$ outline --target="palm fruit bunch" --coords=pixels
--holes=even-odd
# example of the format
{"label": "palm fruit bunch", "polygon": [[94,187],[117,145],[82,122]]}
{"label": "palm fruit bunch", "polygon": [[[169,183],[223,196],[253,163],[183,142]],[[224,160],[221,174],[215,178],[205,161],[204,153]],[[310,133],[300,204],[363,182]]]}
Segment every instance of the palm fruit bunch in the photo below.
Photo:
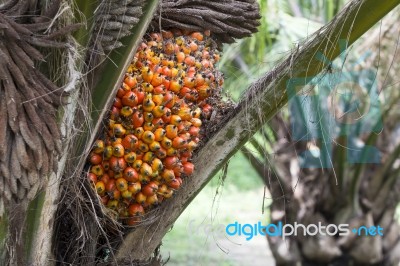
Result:
{"label": "palm fruit bunch", "polygon": [[103,203],[118,214],[119,218],[127,224],[132,225],[139,221],[143,214],[164,200],[170,198],[182,184],[183,180],[193,173],[194,167],[191,158],[202,137],[202,120],[209,118],[212,108],[209,102],[212,97],[220,95],[223,77],[214,67],[220,56],[208,32],[183,32],[176,30],[149,34],[141,44],[126,72],[125,77],[116,95],[106,125],[104,138],[96,140],[89,157],[90,169],[88,175]]}

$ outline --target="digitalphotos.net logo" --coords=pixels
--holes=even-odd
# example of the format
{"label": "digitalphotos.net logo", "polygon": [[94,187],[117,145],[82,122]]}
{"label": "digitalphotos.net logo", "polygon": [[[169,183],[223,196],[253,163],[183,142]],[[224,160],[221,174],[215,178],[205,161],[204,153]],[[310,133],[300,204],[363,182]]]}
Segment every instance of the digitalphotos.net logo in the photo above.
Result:
{"label": "digitalphotos.net logo", "polygon": [[332,224],[324,225],[320,222],[317,224],[310,224],[306,225],[296,222],[292,225],[288,224],[283,225],[281,221],[276,224],[270,224],[264,225],[260,222],[253,224],[242,224],[237,222],[237,221],[226,226],[226,234],[229,236],[245,236],[247,241],[251,240],[253,237],[258,236],[282,237],[284,239],[289,236],[296,236],[300,235],[307,236],[325,235],[334,236],[338,235],[341,236],[345,236],[350,234],[354,234],[360,236],[383,236],[383,229],[380,225],[367,227],[365,226],[356,227],[351,229],[349,224]]}
{"label": "digitalphotos.net logo", "polygon": [[[345,40],[339,40],[340,54],[340,64],[328,60],[322,53],[317,54],[316,58],[323,63],[331,66],[331,71],[316,76],[293,78],[288,80],[286,86],[289,102],[291,121],[291,130],[293,141],[311,141],[317,144],[298,154],[301,168],[332,168],[332,149],[335,138],[344,136],[347,140],[346,146],[348,163],[380,163],[381,157],[380,153],[376,147],[358,142],[360,135],[373,132],[378,133],[383,129],[382,116],[376,77],[376,70],[358,67],[370,54],[366,53],[352,65],[346,62],[346,50],[349,43]],[[353,70],[347,71],[342,67],[345,66]]]}
{"label": "digitalphotos.net logo", "polygon": [[207,237],[211,237],[218,239],[229,237],[243,237],[247,242],[258,236],[280,237],[283,239],[290,236],[298,236],[300,235],[313,237],[317,235],[342,236],[346,236],[351,234],[359,236],[364,236],[371,237],[384,235],[384,230],[380,225],[372,226],[361,226],[351,228],[349,224],[333,224],[323,225],[320,221],[316,224],[310,224],[306,225],[296,222],[293,224],[283,224],[281,221],[276,224],[266,224],[264,225],[259,221],[253,224],[247,223],[243,224],[236,221],[227,225],[222,224],[204,223],[197,224],[193,219],[189,223],[187,228],[189,237],[200,236]]}

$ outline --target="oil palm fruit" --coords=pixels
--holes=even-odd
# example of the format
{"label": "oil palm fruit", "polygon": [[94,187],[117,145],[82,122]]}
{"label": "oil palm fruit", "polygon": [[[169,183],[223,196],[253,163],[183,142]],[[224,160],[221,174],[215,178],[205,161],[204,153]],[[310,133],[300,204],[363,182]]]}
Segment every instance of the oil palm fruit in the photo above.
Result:
{"label": "oil palm fruit", "polygon": [[202,138],[202,120],[210,117],[213,102],[210,97],[219,96],[223,80],[221,75],[214,67],[220,56],[208,34],[197,32],[183,32],[176,30],[170,32],[152,33],[142,42],[126,72],[125,77],[117,93],[108,119],[104,137],[96,140],[88,160],[90,167],[89,179],[105,205],[120,214],[120,218],[126,225],[132,225],[139,221],[146,212],[164,200],[170,198],[181,185],[183,180],[194,172],[195,167],[191,162],[192,153]]}

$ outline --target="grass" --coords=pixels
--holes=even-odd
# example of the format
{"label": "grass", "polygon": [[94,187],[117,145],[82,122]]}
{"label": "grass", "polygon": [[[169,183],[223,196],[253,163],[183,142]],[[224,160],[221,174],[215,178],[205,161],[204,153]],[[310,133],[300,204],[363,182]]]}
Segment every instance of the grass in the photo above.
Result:
{"label": "grass", "polygon": [[265,238],[261,237],[247,242],[244,237],[226,237],[225,226],[236,221],[240,223],[248,223],[267,222],[268,210],[262,215],[263,189],[263,183],[240,152],[230,162],[226,179],[223,186],[219,186],[221,174],[216,175],[181,215],[170,232],[164,238],[161,253],[164,259],[170,257],[168,265],[239,265],[254,264],[249,260],[256,254],[255,249],[262,253],[260,256],[267,256],[268,251]]}

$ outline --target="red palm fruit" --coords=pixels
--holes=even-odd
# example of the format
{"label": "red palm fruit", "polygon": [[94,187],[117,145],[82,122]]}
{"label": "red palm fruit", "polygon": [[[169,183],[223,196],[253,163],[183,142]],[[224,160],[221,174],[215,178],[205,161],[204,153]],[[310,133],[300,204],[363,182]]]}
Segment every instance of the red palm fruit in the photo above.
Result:
{"label": "red palm fruit", "polygon": [[138,139],[135,135],[131,134],[127,135],[123,138],[121,143],[124,148],[128,150],[133,150],[137,149],[138,145]]}
{"label": "red palm fruit", "polygon": [[124,80],[125,84],[127,84],[131,89],[133,88],[137,85],[137,81],[136,77],[135,77],[128,75],[127,75]]}
{"label": "red palm fruit", "polygon": [[159,185],[157,192],[157,194],[162,196],[163,194],[167,192],[168,188],[169,187],[165,184],[160,184],[162,185]]}
{"label": "red palm fruit", "polygon": [[180,160],[183,165],[184,163],[188,162],[189,158],[184,156],[183,157],[181,153],[181,155]]}
{"label": "red palm fruit", "polygon": [[177,126],[178,134],[185,131],[185,126],[182,122],[181,124],[179,124],[178,128]]}
{"label": "red palm fruit", "polygon": [[192,136],[199,136],[200,128],[200,127],[191,126],[189,129],[188,133]]}
{"label": "red palm fruit", "polygon": [[119,88],[117,92],[117,95],[115,95],[119,98],[122,98],[125,94],[126,92],[123,88]]}
{"label": "red palm fruit", "polygon": [[141,71],[142,77],[145,82],[151,82],[152,78],[153,78],[154,74],[150,69],[149,67],[143,67]]}
{"label": "red palm fruit", "polygon": [[110,170],[107,171],[107,173],[110,178],[114,178],[115,177],[115,173],[111,168],[111,163],[110,165]]}
{"label": "red palm fruit", "polygon": [[179,94],[180,91],[183,85],[183,81],[180,79],[176,79],[178,80],[172,80],[170,81],[169,90],[177,94]]}
{"label": "red palm fruit", "polygon": [[181,187],[181,184],[176,177],[175,179],[174,179],[169,182],[168,181],[168,186],[172,189],[176,190],[179,189],[180,185]]}
{"label": "red palm fruit", "polygon": [[103,159],[106,160],[110,159],[112,155],[113,149],[111,145],[107,145],[104,149],[103,155]]}
{"label": "red palm fruit", "polygon": [[138,103],[138,98],[136,94],[134,92],[130,91],[126,93],[125,94],[122,98],[122,104],[125,106],[133,107],[137,105]]}
{"label": "red palm fruit", "polygon": [[161,128],[165,126],[165,124],[162,118],[156,118],[152,120],[152,124],[154,125],[154,129],[156,129]]}
{"label": "red palm fruit", "polygon": [[128,86],[130,85],[128,85],[124,82],[122,82],[122,86],[121,86],[126,92],[131,90],[132,89]]}
{"label": "red palm fruit", "polygon": [[105,173],[100,177],[97,179],[104,182],[104,184],[107,184],[111,178],[108,174]]}
{"label": "red palm fruit", "polygon": [[103,159],[101,155],[99,154],[97,154],[93,152],[91,153],[90,153],[89,157],[89,161],[92,165],[96,165],[101,163]]}
{"label": "red palm fruit", "polygon": [[122,172],[127,166],[126,161],[121,157],[114,157],[114,156],[110,158],[110,166],[111,170],[115,172],[116,173]]}
{"label": "red palm fruit", "polygon": [[113,106],[111,111],[110,118],[112,120],[117,120],[119,118],[120,114],[120,109],[114,106]]}
{"label": "red palm fruit", "polygon": [[138,179],[138,175],[137,171],[133,168],[132,167],[128,167],[124,169],[123,177],[127,180],[125,181],[132,182],[136,182],[140,179]]}
{"label": "red palm fruit", "polygon": [[163,161],[163,163],[166,169],[173,169],[179,162],[179,160],[177,156],[168,156],[170,157],[166,157]]}
{"label": "red palm fruit", "polygon": [[161,69],[161,74],[162,74],[166,77],[171,77],[171,67],[169,66],[163,66]]}
{"label": "red palm fruit", "polygon": [[162,147],[156,152],[157,157],[161,159],[166,158],[167,154],[165,149]]}
{"label": "red palm fruit", "polygon": [[144,122],[144,118],[142,113],[140,112],[135,112],[132,117],[132,122],[134,127],[137,128],[141,127],[142,126]]}
{"label": "red palm fruit", "polygon": [[179,137],[175,137],[172,142],[172,147],[176,149],[180,149],[183,148],[184,144],[185,146],[186,141],[182,138],[178,136]]}
{"label": "red palm fruit", "polygon": [[189,176],[190,175],[194,172],[194,164],[190,162],[186,162],[184,163],[183,164],[183,173],[184,173]]}
{"label": "red palm fruit", "polygon": [[[164,96],[163,98],[163,102],[164,106],[168,108],[172,108],[175,104],[176,100],[175,101],[174,95],[171,91],[167,91]],[[171,83],[170,86],[171,88]]]}
{"label": "red palm fruit", "polygon": [[166,122],[166,124],[170,123],[172,114],[171,110],[169,108],[165,108],[164,115],[163,114],[162,118],[165,124]]}
{"label": "red palm fruit", "polygon": [[144,214],[144,210],[142,206],[138,203],[134,203],[134,204],[129,205],[128,211],[131,216],[140,216]]}
{"label": "red palm fruit", "polygon": [[195,80],[195,85],[197,86],[201,86],[205,84],[205,78],[202,74],[198,73],[197,75],[196,73]]}
{"label": "red palm fruit", "polygon": [[133,90],[132,91],[136,94],[137,98],[137,100],[138,104],[142,104],[143,101],[145,97],[145,93],[143,89],[140,87],[137,88]]}
{"label": "red palm fruit", "polygon": [[204,35],[202,33],[198,32],[194,32],[190,34],[190,36],[198,41],[203,41],[204,37]]}
{"label": "red palm fruit", "polygon": [[194,141],[193,140],[191,141],[187,144],[187,150],[191,152],[197,148],[198,144]]}
{"label": "red palm fruit", "polygon": [[115,179],[110,179],[106,184],[105,182],[106,186],[105,184],[105,189],[107,192],[111,192],[115,190],[116,188],[116,184]]}
{"label": "red palm fruit", "polygon": [[205,118],[209,118],[211,115],[212,110],[212,106],[208,104],[205,104],[202,108],[202,112]]}
{"label": "red palm fruit", "polygon": [[158,189],[158,185],[153,181],[150,182],[142,188],[142,193],[147,197],[151,196],[155,194],[156,194],[156,193]]}
{"label": "red palm fruit", "polygon": [[88,178],[94,185],[96,183],[98,179],[97,180],[97,176],[93,173],[88,173]]}
{"label": "red palm fruit", "polygon": [[121,98],[117,97],[115,98],[114,99],[113,106],[117,108],[122,108],[123,104],[122,103]]}
{"label": "red palm fruit", "polygon": [[186,100],[189,96],[190,98],[190,95],[191,89],[187,87],[182,87],[182,88],[179,93],[179,96],[182,98],[186,98]]}

